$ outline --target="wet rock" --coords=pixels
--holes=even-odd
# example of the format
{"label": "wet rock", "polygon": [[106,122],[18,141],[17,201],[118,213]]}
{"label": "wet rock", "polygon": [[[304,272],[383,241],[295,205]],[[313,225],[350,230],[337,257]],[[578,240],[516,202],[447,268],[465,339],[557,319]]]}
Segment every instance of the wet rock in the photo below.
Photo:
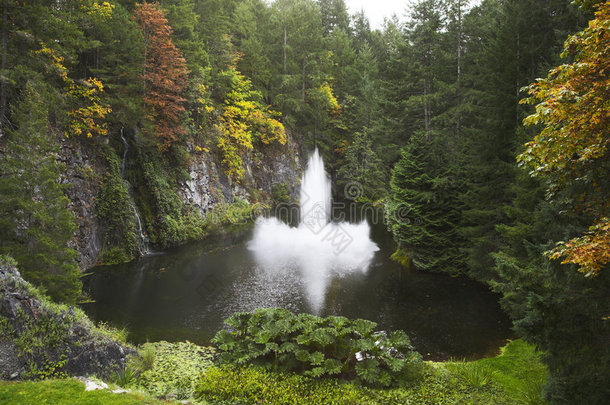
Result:
{"label": "wet rock", "polygon": [[219,203],[232,203],[238,198],[251,202],[271,200],[273,191],[276,186],[282,185],[288,188],[290,196],[294,201],[297,197],[299,186],[298,181],[301,176],[301,166],[298,147],[291,134],[288,134],[288,140],[286,145],[279,147],[268,147],[264,153],[257,151],[250,152],[243,158],[245,173],[243,182],[239,183],[232,182],[224,173],[221,164],[215,161],[212,155],[208,153],[196,153],[191,145],[191,153],[193,157],[189,170],[190,178],[182,183],[179,188],[179,194],[185,205],[198,209],[204,217],[213,206]]}
{"label": "wet rock", "polygon": [[97,257],[101,249],[101,227],[97,219],[94,200],[100,189],[100,181],[102,174],[106,172],[106,168],[100,157],[96,153],[77,141],[70,138],[61,137],[61,145],[59,159],[65,165],[65,169],[62,173],[61,178],[62,183],[71,185],[66,192],[70,200],[69,209],[74,213],[77,228],[70,245],[80,253],[79,268],[83,270],[90,268],[96,263]]}

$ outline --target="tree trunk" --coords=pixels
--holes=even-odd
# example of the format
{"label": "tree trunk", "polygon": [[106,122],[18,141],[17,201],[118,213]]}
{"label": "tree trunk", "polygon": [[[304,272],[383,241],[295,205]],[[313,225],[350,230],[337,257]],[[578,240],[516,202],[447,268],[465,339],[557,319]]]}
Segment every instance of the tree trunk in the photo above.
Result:
{"label": "tree trunk", "polygon": [[457,45],[457,72],[456,93],[457,109],[456,130],[456,134],[459,139],[461,132],[461,70],[461,64],[462,42],[462,20],[461,5],[461,1],[458,1],[458,22]]}
{"label": "tree trunk", "polygon": [[306,60],[307,59],[303,58],[302,63],[302,87],[301,91],[302,101],[305,102],[305,66]]}
{"label": "tree trunk", "polygon": [[[2,54],[0,68],[2,72],[2,76],[5,76],[6,69],[7,49],[7,38],[8,16],[8,0],[3,0],[3,13],[2,36]],[[6,95],[6,80],[2,79],[0,82],[0,137],[3,133],[3,130],[5,121],[6,109],[7,104]]]}
{"label": "tree trunk", "polygon": [[287,72],[287,28],[285,24],[284,27],[284,33],[283,52],[283,72],[285,76]]}
{"label": "tree trunk", "polygon": [[430,110],[427,97],[428,93],[428,89],[427,88],[428,84],[426,78],[424,78],[423,83],[424,106],[424,118],[425,128],[426,140],[429,141],[430,139]]}

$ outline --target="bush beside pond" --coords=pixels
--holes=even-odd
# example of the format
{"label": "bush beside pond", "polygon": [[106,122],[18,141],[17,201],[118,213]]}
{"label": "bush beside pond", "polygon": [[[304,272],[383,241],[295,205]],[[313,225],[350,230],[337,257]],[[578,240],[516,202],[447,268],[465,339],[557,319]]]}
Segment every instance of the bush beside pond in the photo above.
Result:
{"label": "bush beside pond", "polygon": [[267,308],[256,310],[252,313],[236,313],[224,322],[233,330],[220,330],[212,341],[221,351],[219,358],[221,362],[239,365],[252,364],[259,365],[268,370],[297,372],[310,377],[332,376],[363,383],[370,386],[380,386],[384,387],[404,385],[417,376],[421,367],[421,357],[413,348],[407,335],[402,331],[384,332],[375,330],[377,323],[361,319],[351,320],[340,316],[318,317],[307,313],[294,314],[284,309]]}

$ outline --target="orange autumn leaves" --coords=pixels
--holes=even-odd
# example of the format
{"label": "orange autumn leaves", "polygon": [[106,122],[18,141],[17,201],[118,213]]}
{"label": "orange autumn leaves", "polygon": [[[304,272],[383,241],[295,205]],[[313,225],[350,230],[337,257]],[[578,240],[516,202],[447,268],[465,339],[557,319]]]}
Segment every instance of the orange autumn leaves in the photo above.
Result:
{"label": "orange autumn leaves", "polygon": [[607,218],[602,218],[598,224],[591,226],[589,231],[584,236],[567,241],[559,243],[557,247],[551,251],[549,257],[552,259],[558,259],[563,258],[562,263],[570,263],[577,264],[582,272],[589,276],[597,274],[603,266],[610,262],[610,220]]}
{"label": "orange autumn leaves", "polygon": [[160,138],[160,149],[165,151],[169,149],[171,145],[182,139],[187,134],[182,122],[185,112],[184,104],[186,100],[183,96],[188,84],[188,72],[185,59],[180,51],[173,43],[171,39],[172,29],[163,11],[158,3],[145,3],[136,4],[134,19],[143,33],[146,47],[145,51],[144,72],[142,76],[145,88],[144,102],[147,108],[147,116],[155,127],[155,134]]}
{"label": "orange autumn leaves", "polygon": [[605,196],[606,190],[597,181],[604,169],[604,162],[608,160],[610,138],[610,1],[599,5],[595,17],[586,29],[568,38],[563,55],[573,57],[572,63],[562,65],[552,70],[546,79],[541,79],[528,87],[530,98],[523,102],[537,103],[535,113],[523,120],[526,125],[543,124],[543,129],[532,141],[526,144],[526,150],[518,158],[521,163],[531,169],[533,175],[549,179],[553,189],[565,187],[574,182],[583,180],[592,184],[590,192],[575,197],[575,210],[595,215],[595,222],[584,236],[559,243],[556,248],[548,253],[551,259],[563,258],[563,263],[577,264],[580,271],[589,276],[595,275],[610,262],[610,223],[608,217],[609,203]]}

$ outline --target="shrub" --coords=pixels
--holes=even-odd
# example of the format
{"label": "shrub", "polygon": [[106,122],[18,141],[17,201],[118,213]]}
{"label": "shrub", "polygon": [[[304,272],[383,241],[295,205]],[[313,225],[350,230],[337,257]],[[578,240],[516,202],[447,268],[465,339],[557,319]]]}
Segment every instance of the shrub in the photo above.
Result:
{"label": "shrub", "polygon": [[112,382],[121,387],[126,387],[134,382],[137,377],[139,373],[138,371],[126,365],[122,370],[115,371],[115,372],[111,379]]}
{"label": "shrub", "polygon": [[402,331],[395,331],[388,334],[384,332],[375,332],[376,323],[362,319],[350,320],[344,317],[334,316],[323,318],[308,314],[293,314],[289,310],[269,308],[257,310],[253,313],[236,313],[224,322],[234,330],[220,330],[212,341],[222,352],[219,357],[221,362],[241,365],[249,363],[259,365],[269,370],[292,371],[313,377],[334,376],[359,381],[371,386],[392,386],[401,385],[417,376],[422,357],[414,351],[406,334]]}
{"label": "shrub", "polygon": [[493,379],[493,374],[492,370],[484,366],[477,363],[470,363],[472,364],[467,364],[457,369],[458,375],[462,378],[465,383],[478,390],[480,390],[492,383]]}
{"label": "shrub", "polygon": [[168,343],[163,342],[147,343],[140,348],[140,359],[130,361],[129,366],[137,369],[139,375],[132,385],[145,390],[150,393],[160,397],[174,396],[177,400],[192,398],[200,377],[212,363],[215,352],[212,348],[198,346],[189,342]]}
{"label": "shrub", "polygon": [[290,189],[288,184],[284,183],[276,184],[272,189],[272,197],[274,204],[283,204],[290,203],[292,199],[290,193]]}
{"label": "shrub", "polygon": [[266,205],[257,203],[253,204],[249,204],[246,200],[236,198],[234,202],[230,204],[224,203],[220,203],[216,205],[207,214],[205,223],[206,222],[207,229],[213,230],[225,225],[237,225],[249,223],[262,211],[268,207]]}

